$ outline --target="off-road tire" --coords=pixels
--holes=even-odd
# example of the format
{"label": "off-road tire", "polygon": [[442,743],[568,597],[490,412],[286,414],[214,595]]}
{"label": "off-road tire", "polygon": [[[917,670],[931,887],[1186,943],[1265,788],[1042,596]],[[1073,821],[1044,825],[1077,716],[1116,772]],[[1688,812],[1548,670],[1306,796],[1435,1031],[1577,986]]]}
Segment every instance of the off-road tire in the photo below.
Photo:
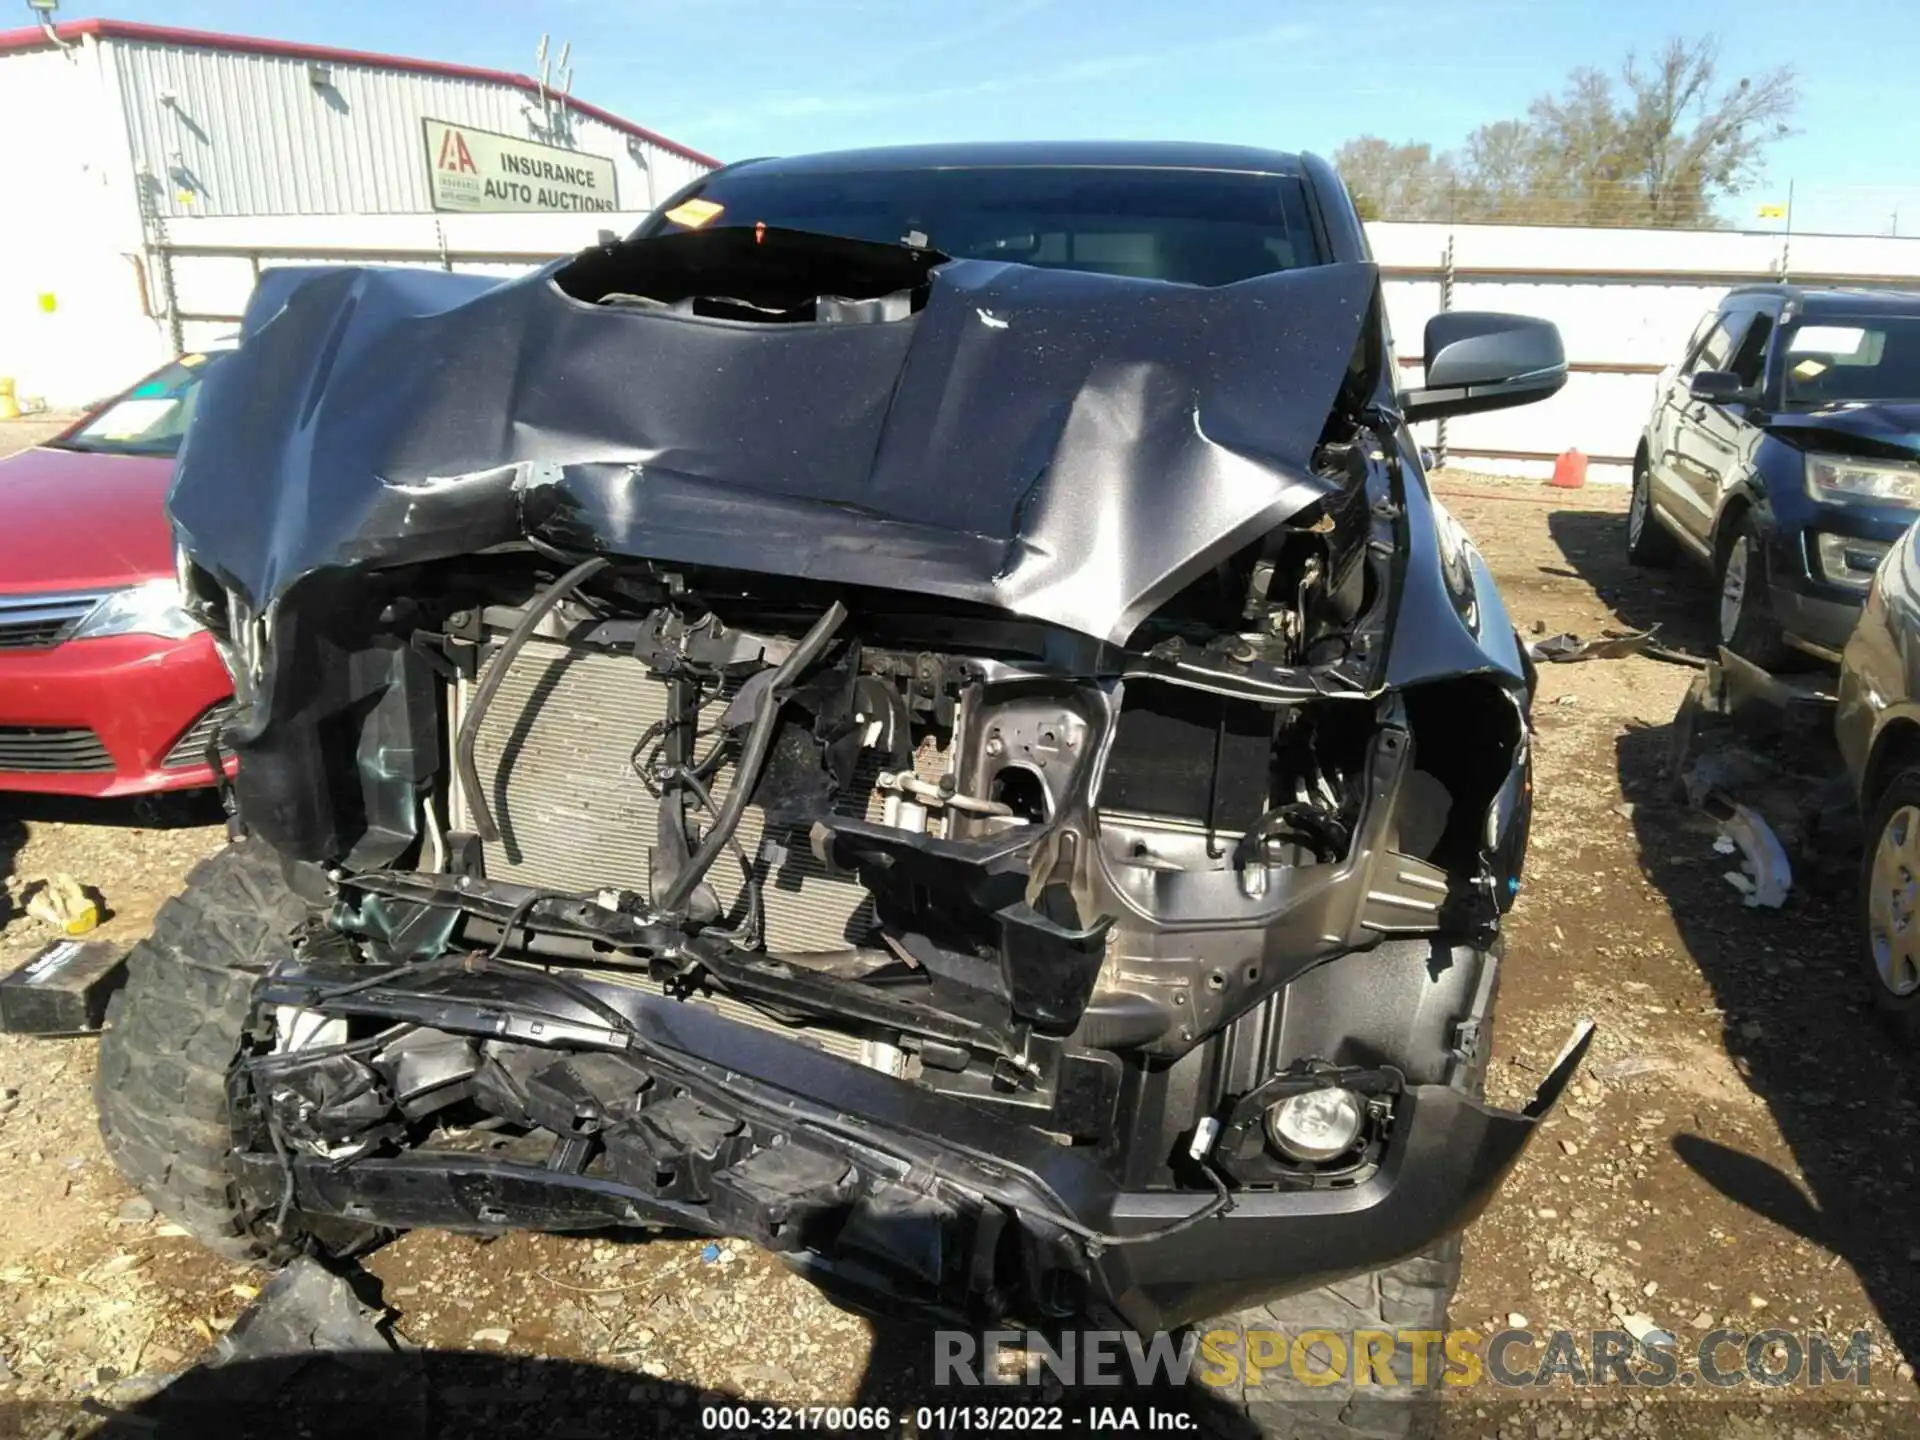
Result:
{"label": "off-road tire", "polygon": [[1626,548],[1629,561],[1636,566],[1660,569],[1668,568],[1678,556],[1679,544],[1653,512],[1648,461],[1643,453],[1636,455],[1633,465],[1630,506],[1626,524]]}
{"label": "off-road tire", "polygon": [[[1426,1347],[1423,1385],[1415,1386],[1414,1346],[1397,1343],[1389,1364],[1397,1386],[1353,1383],[1359,1358],[1351,1352],[1355,1330],[1385,1331],[1396,1336],[1416,1331],[1444,1332],[1461,1271],[1462,1237],[1456,1233],[1414,1256],[1370,1272],[1213,1319],[1195,1327],[1203,1337],[1210,1331],[1238,1331],[1238,1341],[1230,1354],[1245,1361],[1247,1330],[1275,1331],[1287,1338],[1289,1364],[1264,1369],[1256,1385],[1244,1384],[1244,1365],[1235,1385],[1207,1390],[1214,1412],[1208,1426],[1225,1440],[1255,1435],[1274,1440],[1418,1440],[1437,1431],[1443,1378],[1448,1362],[1442,1344]],[[1294,1374],[1290,1363],[1293,1340],[1309,1330],[1329,1330],[1349,1348],[1334,1383],[1305,1385]],[[1483,1101],[1497,1013],[1499,971],[1474,1052],[1457,1082],[1469,1097]],[[1314,1371],[1328,1369],[1329,1355],[1310,1346],[1306,1358]],[[1497,937],[1490,949],[1492,964],[1504,964],[1505,940]]]}
{"label": "off-road tire", "polygon": [[1903,767],[1882,790],[1867,826],[1861,858],[1857,901],[1858,933],[1856,944],[1862,975],[1884,1026],[1899,1041],[1920,1053],[1920,989],[1901,996],[1883,981],[1874,952],[1872,910],[1876,860],[1889,826],[1902,809],[1920,808],[1920,765]]}
{"label": "off-road tire", "polygon": [[1449,1306],[1460,1276],[1461,1240],[1455,1235],[1422,1254],[1384,1268],[1207,1322],[1199,1331],[1239,1331],[1239,1337],[1225,1353],[1243,1361],[1247,1354],[1246,1331],[1276,1331],[1290,1349],[1304,1331],[1330,1331],[1348,1352],[1337,1358],[1310,1347],[1306,1358],[1313,1369],[1327,1368],[1330,1358],[1342,1359],[1336,1382],[1316,1386],[1301,1382],[1287,1361],[1263,1370],[1255,1384],[1239,1383],[1205,1391],[1208,1404],[1218,1408],[1206,1427],[1222,1437],[1257,1436],[1289,1440],[1407,1440],[1431,1434],[1437,1424],[1441,1375],[1448,1363],[1441,1345],[1428,1345],[1424,1385],[1414,1386],[1414,1346],[1398,1344],[1389,1365],[1399,1384],[1393,1388],[1354,1382],[1354,1332],[1371,1329],[1397,1335],[1411,1331],[1444,1332]]}
{"label": "off-road tire", "polygon": [[[107,1151],[124,1176],[161,1212],[219,1255],[237,1261],[281,1262],[314,1246],[291,1218],[285,1235],[272,1234],[271,1218],[243,1206],[229,1164],[232,1141],[228,1080],[242,1043],[256,975],[285,953],[288,937],[312,912],[286,885],[275,853],[258,842],[239,842],[200,863],[190,874],[183,892],[160,907],[151,936],[129,952],[127,984],[110,999],[94,1088],[100,1128]],[[329,1234],[328,1250],[350,1249],[360,1234]]]}
{"label": "off-road tire", "polygon": [[[1737,655],[1767,670],[1795,669],[1797,653],[1786,642],[1784,633],[1772,613],[1765,546],[1750,516],[1742,515],[1717,550],[1715,570],[1715,602],[1716,632],[1720,642]],[[1733,623],[1729,627],[1722,613],[1726,586],[1736,551],[1743,543],[1748,549],[1743,590]]]}

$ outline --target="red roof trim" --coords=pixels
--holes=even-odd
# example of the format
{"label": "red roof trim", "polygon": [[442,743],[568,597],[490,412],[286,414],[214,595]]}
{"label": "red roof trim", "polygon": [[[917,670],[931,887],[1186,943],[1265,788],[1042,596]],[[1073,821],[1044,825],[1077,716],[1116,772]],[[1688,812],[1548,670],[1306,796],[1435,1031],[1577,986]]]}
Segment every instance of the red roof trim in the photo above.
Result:
{"label": "red roof trim", "polygon": [[[53,28],[61,40],[72,42],[87,36],[188,47],[221,49],[292,59],[403,70],[415,73],[510,85],[528,93],[539,93],[535,79],[518,73],[369,52],[99,18],[62,23]],[[569,97],[568,106],[616,129],[700,164],[718,167],[720,161],[597,106]],[[0,54],[48,47],[52,44],[43,30],[31,27],[0,31]]]}

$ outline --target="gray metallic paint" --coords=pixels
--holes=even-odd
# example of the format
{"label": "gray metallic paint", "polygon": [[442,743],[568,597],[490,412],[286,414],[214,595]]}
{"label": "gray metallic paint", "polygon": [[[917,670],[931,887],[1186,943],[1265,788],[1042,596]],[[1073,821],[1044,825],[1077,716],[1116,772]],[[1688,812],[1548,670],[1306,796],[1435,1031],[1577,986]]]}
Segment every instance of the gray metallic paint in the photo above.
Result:
{"label": "gray metallic paint", "polygon": [[560,293],[549,270],[491,287],[462,276],[372,268],[270,273],[250,305],[240,354],[207,383],[193,431],[220,441],[184,447],[171,500],[173,519],[194,558],[261,611],[320,569],[432,561],[538,537],[586,551],[951,596],[1118,642],[1190,577],[1333,490],[1307,467],[1377,293],[1377,272],[1365,263],[1312,267],[1213,289],[955,260],[935,270],[924,310],[907,320],[864,325],[755,325],[585,304]]}

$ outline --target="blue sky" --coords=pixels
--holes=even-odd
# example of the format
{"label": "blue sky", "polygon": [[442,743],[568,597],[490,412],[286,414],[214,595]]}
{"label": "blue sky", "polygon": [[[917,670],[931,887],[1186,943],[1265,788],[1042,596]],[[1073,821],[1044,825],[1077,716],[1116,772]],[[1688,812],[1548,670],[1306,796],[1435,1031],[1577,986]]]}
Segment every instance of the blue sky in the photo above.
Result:
{"label": "blue sky", "polygon": [[[1614,65],[1630,47],[1652,48],[1673,31],[1719,34],[1729,75],[1793,63],[1801,76],[1800,134],[1775,148],[1763,199],[1784,198],[1788,178],[1795,180],[1796,228],[1886,231],[1897,208],[1901,233],[1920,233],[1920,134],[1911,118],[1920,51],[1911,0],[1851,0],[1818,10],[1783,0],[1550,0],[1356,0],[1270,0],[979,0],[946,6],[885,0],[337,0],[117,0],[100,11],[66,0],[61,20],[89,14],[378,50],[528,72],[541,30],[573,43],[576,94],[720,157],[950,138],[1193,137],[1326,152],[1363,131],[1451,146],[1478,123],[1516,115],[1578,64]],[[1728,215],[1763,227],[1743,200]]]}

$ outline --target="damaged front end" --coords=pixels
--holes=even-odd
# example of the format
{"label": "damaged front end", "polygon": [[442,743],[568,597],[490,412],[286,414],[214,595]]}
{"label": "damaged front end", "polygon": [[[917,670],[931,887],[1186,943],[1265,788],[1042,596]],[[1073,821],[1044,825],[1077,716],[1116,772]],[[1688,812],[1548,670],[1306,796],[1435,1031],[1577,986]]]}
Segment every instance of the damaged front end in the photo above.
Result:
{"label": "damaged front end", "polygon": [[660,1225],[750,1237],[847,1290],[963,1317],[1105,1315],[1142,1328],[1181,1322],[1416,1252],[1477,1214],[1580,1057],[1575,1046],[1524,1115],[1481,1103],[1502,916],[1518,886],[1530,805],[1526,668],[1480,559],[1428,494],[1398,411],[1373,267],[1335,264],[1207,290],[974,262],[814,236],[728,231],[612,245],[512,285],[355,271],[262,288],[238,362],[210,384],[173,500],[189,587],[236,673],[239,813],[323,916],[259,986],[249,1048],[232,1076],[238,1173],[261,1213],[485,1229]]}

